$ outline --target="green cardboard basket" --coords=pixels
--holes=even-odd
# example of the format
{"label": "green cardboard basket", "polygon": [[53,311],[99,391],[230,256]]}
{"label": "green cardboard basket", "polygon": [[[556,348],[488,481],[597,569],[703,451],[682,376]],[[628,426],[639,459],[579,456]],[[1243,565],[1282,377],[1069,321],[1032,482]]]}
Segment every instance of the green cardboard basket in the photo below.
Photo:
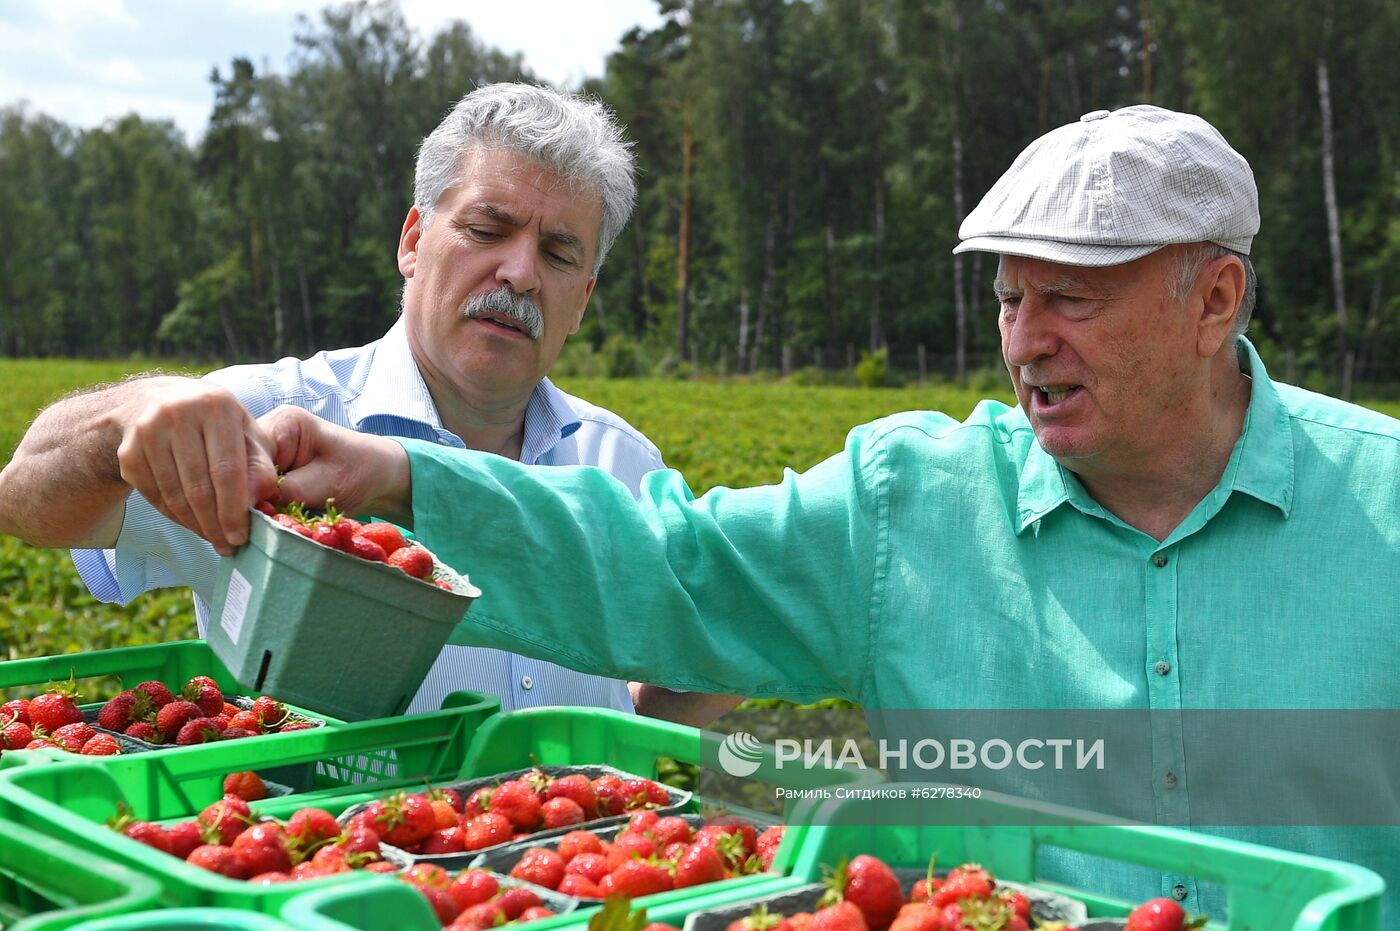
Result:
{"label": "green cardboard basket", "polygon": [[[1236,931],[1379,931],[1383,880],[1372,871],[1354,865],[1174,828],[1114,823],[1085,812],[983,792],[980,799],[924,801],[849,798],[807,803],[794,816],[808,825],[792,874],[808,882],[820,881],[824,868],[861,853],[875,854],[893,867],[925,868],[935,850],[942,866],[974,861],[1007,880],[1039,886],[1085,902],[1091,917],[1124,916],[1137,904],[1037,879],[1037,858],[1040,848],[1058,848],[1191,876],[1226,890],[1229,925],[1212,922],[1209,928]],[[944,806],[937,820],[959,824],[910,824],[920,814],[909,805]],[[938,788],[911,783],[894,783],[892,789]]]}
{"label": "green cardboard basket", "polygon": [[365,561],[288,531],[257,510],[250,510],[250,538],[233,557],[222,559],[206,638],[242,686],[342,719],[354,721],[402,714],[445,644],[479,591],[464,578],[439,567],[455,589],[450,592],[413,578],[392,566]]}
{"label": "green cardboard basket", "polygon": [[161,888],[154,880],[13,822],[0,819],[0,926],[10,931],[55,931],[73,926],[88,919],[158,906]]}

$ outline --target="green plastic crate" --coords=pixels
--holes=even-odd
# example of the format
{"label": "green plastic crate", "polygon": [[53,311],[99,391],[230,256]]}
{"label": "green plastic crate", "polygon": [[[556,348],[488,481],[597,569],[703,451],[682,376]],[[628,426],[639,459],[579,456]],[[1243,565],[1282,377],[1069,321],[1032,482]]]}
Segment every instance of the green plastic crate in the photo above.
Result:
{"label": "green plastic crate", "polygon": [[[1229,924],[1209,927],[1264,931],[1379,931],[1383,880],[1372,871],[1353,865],[1174,828],[1112,823],[1088,813],[986,793],[979,799],[929,801],[922,805],[952,806],[940,812],[939,821],[958,820],[958,825],[907,825],[895,821],[911,802],[847,798],[807,804],[794,816],[809,824],[792,872],[807,882],[820,881],[823,866],[863,853],[875,854],[894,867],[925,867],[935,850],[942,865],[976,861],[1004,879],[1039,885],[1084,901],[1091,916],[1123,916],[1135,905],[1081,889],[1036,880],[1037,851],[1042,847],[1059,848],[1190,876],[1223,887],[1228,898]],[[919,789],[918,783],[891,784],[902,789]]]}
{"label": "green plastic crate", "polygon": [[[369,874],[343,874],[301,883],[254,886],[194,867],[110,830],[103,825],[122,802],[130,806],[137,817],[148,820],[190,818],[221,796],[223,775],[233,769],[249,769],[240,743],[208,745],[208,751],[133,754],[120,766],[74,760],[0,770],[0,816],[152,877],[160,884],[166,904],[174,906],[231,907],[274,913],[285,900],[313,885],[364,881]],[[261,813],[282,815],[311,804],[335,811],[355,801],[449,777],[458,770],[471,735],[496,708],[496,699],[477,696],[479,700],[463,707],[418,715],[266,737],[262,745],[277,765],[304,762],[331,764],[340,778],[324,776],[325,786],[312,792],[266,800],[253,806]],[[356,775],[343,761],[368,758],[388,752],[394,755],[398,772],[383,781],[360,783],[343,777]]]}
{"label": "green plastic crate", "polygon": [[281,909],[283,919],[302,931],[440,931],[441,927],[424,897],[403,881],[388,876],[373,876],[367,882],[342,885],[308,891],[288,900]]}
{"label": "green plastic crate", "polygon": [[163,929],[167,931],[297,931],[297,926],[269,916],[251,912],[218,908],[173,908],[88,921],[73,927],[73,931],[142,931],[146,929]]}
{"label": "green plastic crate", "polygon": [[154,880],[11,821],[0,820],[0,926],[10,931],[56,931],[96,917],[119,914],[159,905],[160,887]]}

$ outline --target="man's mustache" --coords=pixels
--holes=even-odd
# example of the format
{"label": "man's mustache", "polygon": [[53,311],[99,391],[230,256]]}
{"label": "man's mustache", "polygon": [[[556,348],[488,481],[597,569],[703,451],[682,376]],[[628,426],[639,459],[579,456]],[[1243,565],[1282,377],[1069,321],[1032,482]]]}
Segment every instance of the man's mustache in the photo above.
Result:
{"label": "man's mustache", "polygon": [[477,318],[493,314],[497,314],[507,316],[519,323],[532,340],[538,341],[542,333],[543,321],[542,314],[537,303],[530,296],[516,293],[507,285],[502,285],[494,290],[471,296],[464,310],[464,316],[468,318]]}

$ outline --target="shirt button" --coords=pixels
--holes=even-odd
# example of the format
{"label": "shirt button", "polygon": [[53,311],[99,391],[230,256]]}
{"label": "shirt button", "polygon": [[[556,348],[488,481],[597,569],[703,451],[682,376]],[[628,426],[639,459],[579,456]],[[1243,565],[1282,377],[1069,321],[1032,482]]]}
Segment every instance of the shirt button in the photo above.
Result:
{"label": "shirt button", "polygon": [[1171,772],[1167,772],[1163,778],[1163,786],[1168,789],[1174,789],[1177,784],[1177,778],[1175,774]]}
{"label": "shirt button", "polygon": [[1168,556],[1164,553],[1158,553],[1153,556],[1152,561],[1155,566],[1159,568],[1165,567],[1168,563]]}
{"label": "shirt button", "polygon": [[532,689],[533,685],[533,680],[531,676],[526,675],[521,678],[520,683],[522,688],[526,690]]}
{"label": "shirt button", "polygon": [[1155,671],[1160,676],[1167,676],[1171,670],[1171,665],[1166,661],[1158,661],[1155,665]]}
{"label": "shirt button", "polygon": [[1179,901],[1185,900],[1187,896],[1187,889],[1182,883],[1177,883],[1172,890],[1172,896]]}

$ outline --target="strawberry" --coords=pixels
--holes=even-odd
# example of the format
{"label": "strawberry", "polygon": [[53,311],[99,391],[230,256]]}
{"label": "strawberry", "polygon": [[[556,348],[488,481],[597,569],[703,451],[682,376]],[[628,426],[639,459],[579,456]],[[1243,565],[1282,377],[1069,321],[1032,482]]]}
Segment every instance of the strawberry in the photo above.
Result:
{"label": "strawberry", "polygon": [[220,740],[222,733],[217,718],[197,717],[186,722],[180,729],[174,742],[178,746],[185,746]]}
{"label": "strawberry", "polygon": [[261,734],[264,730],[262,719],[255,712],[248,710],[240,710],[228,718],[226,729],[231,728],[242,729],[254,734]]}
{"label": "strawberry", "polygon": [[436,829],[436,819],[429,801],[424,795],[397,793],[389,798],[372,802],[366,811],[371,813],[370,821],[385,843],[402,848],[422,841]]}
{"label": "strawberry", "polygon": [[634,899],[638,897],[670,890],[674,885],[672,877],[662,866],[640,859],[631,859],[619,866],[601,880],[599,887],[605,897],[621,893]]}
{"label": "strawberry", "polygon": [[267,797],[266,787],[263,781],[254,771],[242,771],[228,774],[225,778],[223,785],[223,791],[225,795],[233,795],[248,802],[258,801]]}
{"label": "strawberry", "polygon": [[533,831],[539,828],[542,820],[540,799],[533,788],[529,784],[519,781],[505,782],[495,790],[490,799],[490,812],[505,816],[515,828],[525,831]]}
{"label": "strawberry", "polygon": [[449,592],[455,592],[453,585],[445,579],[441,578],[435,578],[431,580],[431,584],[434,586]]}
{"label": "strawberry", "polygon": [[684,818],[677,816],[668,816],[657,819],[651,829],[651,833],[658,846],[664,848],[675,842],[691,843],[694,833],[690,824]]}
{"label": "strawberry", "polygon": [[830,906],[818,910],[807,925],[808,931],[869,931],[862,911],[852,902],[840,901]]}
{"label": "strawberry", "polygon": [[70,752],[78,752],[96,733],[91,726],[82,721],[66,724],[51,732],[51,739]]}
{"label": "strawberry", "polygon": [[467,928],[471,931],[485,931],[505,922],[506,917],[497,900],[473,905],[462,911],[451,926],[456,931]]}
{"label": "strawberry", "polygon": [[347,545],[338,531],[329,524],[317,521],[311,528],[310,538],[315,542],[332,549],[347,551],[352,551],[353,543]]}
{"label": "strawberry", "polygon": [[528,908],[538,906],[542,904],[538,895],[529,889],[518,886],[514,886],[505,889],[495,901],[508,920],[513,920],[517,918]]}
{"label": "strawberry", "polygon": [[16,718],[0,726],[0,750],[23,748],[33,740],[34,736],[31,727],[24,721]]}
{"label": "strawberry", "polygon": [[144,721],[139,721],[128,726],[124,731],[125,735],[151,743],[161,743],[161,736],[152,724]]}
{"label": "strawberry", "polygon": [[[623,781],[621,791],[625,800],[625,808],[629,810],[645,808],[656,805],[654,790],[655,784],[650,780],[637,778]],[[662,789],[662,806],[668,802]]]}
{"label": "strawberry", "polygon": [[17,721],[26,725],[32,725],[28,712],[29,700],[20,698],[8,701],[0,706],[0,720]]}
{"label": "strawberry", "polygon": [[464,826],[455,824],[448,827],[440,828],[434,831],[422,842],[421,853],[428,855],[465,852],[466,848],[466,830]]}
{"label": "strawberry", "polygon": [[384,563],[387,559],[387,554],[378,544],[362,535],[353,538],[349,552],[353,555],[363,560]]}
{"label": "strawberry", "polygon": [[928,900],[937,906],[944,906],[968,899],[983,899],[991,896],[995,888],[995,882],[988,871],[975,864],[963,864],[950,871],[939,888]]}
{"label": "strawberry", "polygon": [[840,888],[841,896],[860,910],[870,931],[881,931],[889,926],[904,903],[904,890],[892,870],[884,862],[866,854],[862,854],[837,869],[832,888]]}
{"label": "strawberry", "polygon": [[277,883],[292,881],[292,876],[287,872],[275,871],[258,874],[250,877],[247,881],[249,884],[265,886]]}
{"label": "strawberry", "polygon": [[574,800],[563,797],[558,797],[546,801],[541,808],[544,829],[555,829],[582,823],[586,818],[584,811]]}
{"label": "strawberry", "polygon": [[245,875],[241,872],[234,853],[230,847],[215,845],[203,845],[193,850],[186,859],[186,863],[232,878],[241,879]]}
{"label": "strawberry", "polygon": [[727,927],[726,931],[767,931],[780,925],[784,921],[783,916],[778,914],[770,913],[766,904],[761,904],[751,911],[749,915],[731,922]]}
{"label": "strawberry", "polygon": [[231,846],[238,871],[246,877],[268,872],[286,872],[292,868],[292,860],[286,846],[286,840],[283,828],[274,822],[265,822],[250,826],[233,839]]}
{"label": "strawberry", "polygon": [[309,807],[296,810],[288,821],[286,831],[290,839],[304,848],[329,838],[335,837],[341,833],[341,828],[332,815],[323,809]]}
{"label": "strawberry", "polygon": [[509,875],[552,890],[557,889],[565,874],[565,862],[557,851],[542,847],[533,847],[526,850],[511,869]]}
{"label": "strawberry", "polygon": [[419,890],[425,896],[439,923],[445,925],[451,923],[456,917],[459,911],[456,907],[455,902],[445,889],[431,886],[420,886]]}
{"label": "strawberry", "polygon": [[632,832],[623,832],[616,836],[612,848],[615,855],[622,861],[632,857],[644,859],[653,856],[657,850],[655,841],[643,834]]}
{"label": "strawberry", "polygon": [[657,813],[653,811],[643,811],[631,816],[624,829],[623,833],[636,833],[643,834],[651,832],[654,827],[659,820]]}
{"label": "strawberry", "polygon": [[351,540],[361,532],[363,525],[355,519],[341,515],[335,515],[333,509],[328,516],[327,521],[341,537],[342,549],[348,549]]}
{"label": "strawberry", "polygon": [[273,516],[273,520],[281,527],[292,532],[309,538],[311,535],[311,528],[304,522],[291,514],[283,513],[279,513]]}
{"label": "strawberry", "polygon": [[595,835],[587,831],[570,831],[560,839],[556,849],[567,862],[584,853],[601,853],[603,849],[601,840]]}
{"label": "strawberry", "polygon": [[99,727],[118,732],[124,732],[130,724],[147,718],[154,714],[155,708],[148,693],[126,690],[119,693],[103,705],[96,722]]}
{"label": "strawberry", "polygon": [[731,834],[739,836],[742,842],[741,861],[756,853],[757,833],[755,826],[745,819],[731,815],[720,815],[708,819],[700,831],[700,835],[714,835]]}
{"label": "strawberry", "polygon": [[566,874],[557,891],[563,894],[581,898],[603,898],[602,894],[596,883],[585,876],[576,873],[574,874]]}
{"label": "strawberry", "polygon": [[600,853],[581,853],[568,860],[565,869],[565,875],[582,875],[596,885],[610,870],[607,857]]}
{"label": "strawberry", "polygon": [[187,722],[202,716],[202,712],[199,706],[191,702],[182,699],[172,701],[160,707],[155,720],[155,728],[162,734],[172,737],[178,734]]}
{"label": "strawberry", "polygon": [[1184,931],[1203,927],[1207,921],[1202,915],[1188,922],[1185,912],[1177,902],[1170,898],[1160,897],[1141,904],[1129,914],[1124,931]]}
{"label": "strawberry", "polygon": [[52,687],[52,690],[29,700],[28,712],[31,726],[42,729],[52,734],[65,725],[84,722],[84,718],[75,701],[76,693],[75,681],[70,679],[68,683]]}
{"label": "strawberry", "polygon": [[93,755],[97,756],[118,755],[122,752],[119,743],[109,734],[95,734],[84,743],[78,753],[85,755]]}
{"label": "strawberry", "polygon": [[197,820],[202,828],[210,829],[218,835],[221,843],[227,845],[248,827],[250,819],[250,810],[247,802],[237,796],[225,795],[222,799],[206,807],[199,815]]}
{"label": "strawberry", "polygon": [[591,784],[596,800],[596,808],[598,816],[610,816],[622,814],[626,808],[625,797],[623,791],[623,781],[617,775],[607,774],[594,779]]}
{"label": "strawberry", "polygon": [[415,886],[431,886],[445,889],[451,883],[451,877],[443,868],[434,864],[424,863],[418,863],[413,865],[403,873],[402,878]]}
{"label": "strawberry", "polygon": [[510,822],[506,817],[495,812],[489,812],[470,819],[466,825],[468,850],[477,850],[507,842],[511,839],[513,832]]}
{"label": "strawberry", "polygon": [[137,685],[132,691],[145,693],[157,711],[173,701],[174,697],[170,689],[162,682],[155,680],[148,680]]}
{"label": "strawberry", "polygon": [[776,825],[768,828],[758,835],[755,844],[755,854],[764,870],[771,869],[772,864],[785,833],[785,825]]}
{"label": "strawberry", "polygon": [[166,830],[166,840],[170,854],[183,859],[187,859],[191,852],[202,844],[202,826],[196,821],[183,821],[169,826]]}
{"label": "strawberry", "polygon": [[269,517],[275,517],[277,513],[276,507],[271,501],[265,500],[256,502],[254,508]]}
{"label": "strawberry", "polygon": [[592,785],[587,776],[580,774],[570,774],[550,780],[545,789],[545,801],[561,797],[570,799],[580,806],[587,818],[597,817],[597,804]]}
{"label": "strawberry", "polygon": [[948,931],[949,927],[945,920],[941,910],[930,905],[926,902],[912,903],[903,906],[894,921],[890,926],[890,931]]}
{"label": "strawberry", "polygon": [[270,696],[261,696],[254,700],[251,710],[254,714],[258,715],[264,728],[275,728],[284,723],[289,712],[286,706]]}
{"label": "strawberry", "polygon": [[469,817],[474,817],[488,811],[490,798],[494,791],[494,787],[481,787],[471,792],[464,804],[463,812]]}
{"label": "strawberry", "polygon": [[551,917],[556,914],[547,907],[541,905],[531,907],[522,912],[518,919],[519,923],[525,923]]}
{"label": "strawberry", "polygon": [[688,887],[722,880],[727,878],[726,864],[718,851],[713,845],[696,843],[688,846],[676,864],[674,882],[676,888]]}
{"label": "strawberry", "polygon": [[317,726],[309,721],[292,720],[283,724],[277,729],[281,733],[285,733],[302,730],[311,729]]}
{"label": "strawberry", "polygon": [[358,536],[363,539],[376,544],[382,549],[386,556],[407,545],[407,542],[397,527],[392,524],[380,522],[363,525],[360,529]]}
{"label": "strawberry", "polygon": [[416,544],[399,548],[388,554],[386,560],[387,564],[400,569],[413,578],[426,579],[432,575],[434,568],[433,555],[425,548]]}
{"label": "strawberry", "polygon": [[472,869],[461,872],[449,885],[448,890],[457,904],[459,912],[492,899],[499,891],[499,882],[489,871]]}
{"label": "strawberry", "polygon": [[209,717],[215,717],[223,712],[225,702],[223,694],[217,684],[207,677],[195,677],[189,681],[181,691],[181,697],[197,705],[204,716]]}
{"label": "strawberry", "polygon": [[154,823],[137,820],[131,808],[124,802],[119,802],[116,814],[106,821],[106,826],[134,840],[167,853],[171,852],[166,829]]}
{"label": "strawberry", "polygon": [[[221,739],[228,740],[260,736],[259,733],[245,728],[225,727],[221,733]],[[213,720],[222,722],[224,718],[220,717]]]}

